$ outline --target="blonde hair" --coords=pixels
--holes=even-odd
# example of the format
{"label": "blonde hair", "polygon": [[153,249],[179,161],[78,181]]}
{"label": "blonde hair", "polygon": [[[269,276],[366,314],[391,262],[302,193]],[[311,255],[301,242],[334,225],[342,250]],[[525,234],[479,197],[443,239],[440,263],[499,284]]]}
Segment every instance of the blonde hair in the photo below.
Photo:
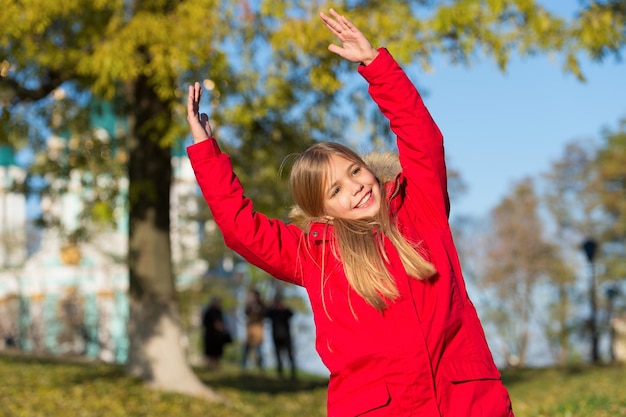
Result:
{"label": "blonde hair", "polygon": [[[388,238],[396,249],[407,273],[417,279],[428,279],[436,273],[434,266],[420,255],[417,242],[409,242],[400,232],[391,218],[384,193],[384,186],[380,185],[383,199],[379,212],[374,218],[351,220],[336,218],[332,220],[336,238],[336,244],[332,246],[333,255],[342,262],[349,285],[372,306],[381,311],[387,306],[387,300],[394,301],[400,294],[387,265],[390,261],[384,246],[384,236]],[[332,142],[321,142],[312,146],[297,158],[292,168],[290,179],[290,189],[295,202],[304,216],[312,221],[320,221],[329,222],[325,218],[323,190],[329,174],[330,155],[338,155],[371,171],[365,161],[356,153],[346,146]],[[322,260],[322,286],[324,283],[324,260]]]}

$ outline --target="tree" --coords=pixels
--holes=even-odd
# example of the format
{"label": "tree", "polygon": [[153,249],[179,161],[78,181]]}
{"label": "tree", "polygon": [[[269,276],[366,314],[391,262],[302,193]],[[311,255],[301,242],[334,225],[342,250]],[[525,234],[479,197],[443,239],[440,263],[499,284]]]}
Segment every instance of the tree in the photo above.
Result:
{"label": "tree", "polygon": [[[590,237],[599,245],[592,263],[590,261],[591,277],[584,275],[585,282],[590,281],[585,290],[585,295],[591,307],[588,319],[583,320],[579,317],[577,321],[587,323],[591,342],[592,360],[598,361],[598,339],[599,329],[597,325],[600,314],[601,301],[597,294],[598,284],[609,284],[610,288],[624,276],[623,254],[625,253],[623,227],[624,192],[623,181],[623,132],[613,132],[605,131],[603,144],[590,141],[576,141],[568,144],[562,157],[552,165],[551,170],[545,175],[546,183],[546,204],[556,227],[556,234],[566,250],[580,260],[586,257],[581,245]],[[571,283],[562,283],[568,287],[570,296],[576,297]],[[606,309],[608,313],[612,308],[612,300],[608,299]],[[565,296],[566,287],[560,285],[559,292]],[[575,264],[575,259],[571,259],[570,264]],[[573,328],[582,326],[573,324]]]}
{"label": "tree", "polygon": [[[210,57],[219,77],[229,72],[220,68],[220,56],[204,35],[204,27],[216,26],[218,15],[204,15],[205,7],[210,10],[217,6],[212,2],[179,4],[173,1],[154,4],[138,2],[96,3],[75,1],[59,4],[42,1],[35,5],[24,5],[19,2],[8,2],[3,15],[2,49],[8,66],[2,78],[3,112],[8,112],[27,102],[44,101],[61,87],[76,90],[75,95],[87,94],[117,104],[116,111],[127,119],[128,129],[122,142],[129,155],[127,169],[130,185],[129,195],[130,229],[128,262],[130,271],[131,317],[128,330],[131,346],[127,370],[160,388],[215,398],[215,394],[203,386],[189,368],[179,342],[181,336],[176,307],[169,238],[169,191],[171,179],[170,148],[174,137],[182,137],[183,127],[176,119],[181,105],[177,89],[179,74],[189,70],[191,60],[199,56]],[[68,120],[67,115],[82,104],[77,102],[59,115],[52,114],[47,124],[54,129],[55,115],[64,122]],[[74,124],[68,127],[76,132],[81,126]],[[220,42],[216,32],[212,41]]]}
{"label": "tree", "polygon": [[[6,0],[0,18],[1,33],[0,94],[1,112],[14,122],[22,106],[38,106],[61,87],[81,95],[114,103],[116,112],[127,121],[128,130],[120,140],[128,155],[126,168],[129,179],[129,257],[131,308],[129,328],[131,347],[127,370],[163,389],[190,393],[207,393],[187,366],[179,343],[180,331],[170,255],[169,228],[170,149],[174,141],[185,136],[183,86],[194,80],[204,80],[215,119],[216,132],[224,139],[251,196],[259,202],[258,209],[282,214],[289,204],[284,180],[276,181],[276,169],[291,150],[300,150],[317,139],[339,139],[348,116],[362,115],[363,91],[350,94],[348,89],[339,89],[344,72],[354,69],[325,51],[330,38],[318,22],[316,2],[232,1],[138,1],[97,2],[70,0],[62,2]],[[534,1],[511,0],[488,2],[476,0],[439,5],[422,1],[399,2],[353,1],[349,10],[357,24],[378,29],[374,43],[389,46],[402,63],[414,62],[428,69],[432,55],[442,53],[456,63],[469,64],[480,51],[494,58],[503,71],[514,50],[524,55],[556,51],[564,55],[564,69],[584,78],[578,62],[578,51],[585,51],[598,60],[619,52],[624,44],[624,2],[592,3],[581,8],[580,14],[569,21],[552,15]],[[389,132],[372,122],[367,129],[389,139]],[[42,119],[43,125],[51,125],[52,113]],[[354,113],[345,112],[347,102],[354,106]]]}
{"label": "tree", "polygon": [[626,117],[620,121],[616,131],[606,130],[603,135],[603,141],[592,164],[598,175],[598,190],[601,207],[606,215],[606,221],[603,225],[603,230],[600,236],[606,247],[610,245],[612,250],[605,254],[606,275],[615,279],[624,279],[626,275],[626,264],[623,257],[626,252],[626,169],[624,162],[626,158]]}
{"label": "tree", "polygon": [[[561,158],[553,163],[550,170],[544,176],[546,182],[545,203],[555,227],[554,235],[562,247],[563,256],[570,259],[569,265],[577,265],[576,259],[584,257],[581,246],[584,239],[591,236],[597,236],[600,230],[602,217],[597,191],[597,176],[591,165],[596,151],[593,143],[589,141],[575,141],[567,145]],[[553,329],[561,343],[560,361],[566,361],[569,355],[568,343],[575,330],[590,330],[590,339],[592,343],[592,352],[597,352],[596,310],[591,311],[588,318],[584,318],[579,315],[572,318],[570,301],[580,299],[581,290],[574,285],[576,281],[570,272],[556,276],[552,282],[555,287],[558,298],[553,305],[554,312],[558,321],[558,329]],[[591,281],[584,296],[592,307],[596,305],[596,295],[595,280]],[[583,327],[583,323],[589,324]]]}
{"label": "tree", "polygon": [[530,324],[540,313],[535,295],[543,283],[548,282],[553,273],[563,271],[563,265],[556,246],[547,240],[539,213],[539,200],[536,194],[533,181],[528,178],[514,185],[512,192],[492,211],[492,227],[486,239],[487,248],[481,272],[478,276],[478,285],[494,292],[491,301],[492,318],[498,318],[495,323],[505,341],[506,357],[516,357],[520,365],[525,365],[528,345],[531,335]]}

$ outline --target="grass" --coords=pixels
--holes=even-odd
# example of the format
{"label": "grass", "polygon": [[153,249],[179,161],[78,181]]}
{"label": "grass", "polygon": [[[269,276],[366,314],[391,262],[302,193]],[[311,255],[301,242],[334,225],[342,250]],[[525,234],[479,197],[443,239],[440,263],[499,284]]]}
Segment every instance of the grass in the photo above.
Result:
{"label": "grass", "polygon": [[[19,356],[0,355],[0,417],[118,417],[169,417],[174,416],[197,417],[310,417],[325,416],[326,387],[327,379],[320,377],[303,375],[296,381],[285,381],[277,379],[272,371],[262,375],[258,372],[242,373],[234,366],[226,366],[220,371],[195,369],[200,378],[231,402],[230,406],[212,404],[199,399],[152,390],[137,380],[126,376],[121,366],[96,363],[73,363],[52,359],[37,359]],[[567,368],[521,369],[504,372],[503,377],[510,392],[517,417],[626,417],[626,367],[595,367],[577,366]]]}
{"label": "grass", "polygon": [[558,368],[530,369],[520,369],[503,373],[504,380],[510,392],[516,417],[626,417],[626,368],[622,366],[584,366],[580,365]]}
{"label": "grass", "polygon": [[126,375],[122,366],[98,363],[76,363],[54,358],[38,359],[25,356],[0,355],[0,417],[170,417],[174,416],[195,417],[244,417],[251,416],[262,417],[325,416],[325,406],[327,379],[322,377],[303,375],[296,381],[280,380],[269,370],[265,375],[255,371],[243,373],[235,366],[226,366],[220,371],[195,369],[201,380],[228,399],[230,406],[209,403],[200,399],[152,390],[139,381]]}

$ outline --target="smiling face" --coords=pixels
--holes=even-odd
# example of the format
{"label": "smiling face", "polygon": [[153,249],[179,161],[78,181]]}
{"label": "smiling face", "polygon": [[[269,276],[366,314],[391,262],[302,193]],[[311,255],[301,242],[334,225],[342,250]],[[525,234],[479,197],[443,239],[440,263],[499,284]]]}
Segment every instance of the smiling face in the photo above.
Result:
{"label": "smiling face", "polygon": [[331,220],[336,218],[347,219],[359,219],[375,217],[380,210],[383,192],[377,179],[360,156],[352,150],[344,145],[334,142],[319,142],[306,150],[295,160],[290,177],[290,190],[295,203],[305,218]]}
{"label": "smiling face", "polygon": [[359,163],[347,159],[338,155],[334,154],[329,156],[328,175],[323,188],[324,211],[326,216],[332,219],[337,218],[351,220],[375,217],[380,209],[381,199],[381,189],[376,177],[365,167]]}

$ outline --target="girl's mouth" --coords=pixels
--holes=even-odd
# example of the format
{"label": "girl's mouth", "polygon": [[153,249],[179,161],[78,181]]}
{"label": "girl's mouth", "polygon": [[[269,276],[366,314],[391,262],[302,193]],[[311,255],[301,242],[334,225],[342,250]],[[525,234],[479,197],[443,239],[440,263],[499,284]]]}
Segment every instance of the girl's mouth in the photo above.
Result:
{"label": "girl's mouth", "polygon": [[372,191],[370,190],[359,202],[354,208],[357,209],[361,209],[367,207],[371,201],[372,197]]}

